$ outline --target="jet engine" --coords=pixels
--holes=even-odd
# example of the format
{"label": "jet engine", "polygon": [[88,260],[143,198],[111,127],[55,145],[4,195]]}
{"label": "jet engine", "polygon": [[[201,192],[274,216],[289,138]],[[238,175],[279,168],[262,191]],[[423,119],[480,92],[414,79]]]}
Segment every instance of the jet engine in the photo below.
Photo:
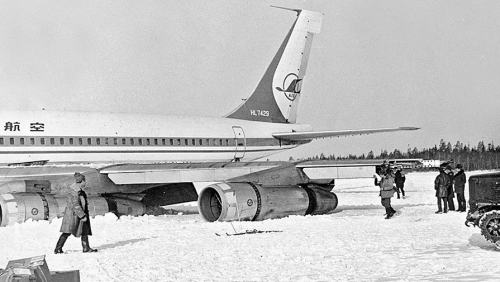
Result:
{"label": "jet engine", "polygon": [[242,183],[217,183],[209,185],[200,191],[198,202],[198,210],[203,219],[210,222],[219,221],[232,221],[237,220],[256,221],[273,218],[285,217],[291,215],[324,214],[333,210],[337,207],[338,201],[337,196],[333,193],[321,187],[312,185],[306,187],[300,186],[264,186],[248,182]]}
{"label": "jet engine", "polygon": [[[67,197],[55,197],[49,194],[35,193],[8,193],[0,195],[0,226],[7,226],[12,225],[17,222],[21,223],[29,219],[38,220],[50,220],[54,218],[63,216],[66,205]],[[90,216],[103,215],[108,212],[112,212],[118,215],[143,215],[146,211],[146,207],[143,203],[134,200],[114,197],[89,197],[88,200]]]}

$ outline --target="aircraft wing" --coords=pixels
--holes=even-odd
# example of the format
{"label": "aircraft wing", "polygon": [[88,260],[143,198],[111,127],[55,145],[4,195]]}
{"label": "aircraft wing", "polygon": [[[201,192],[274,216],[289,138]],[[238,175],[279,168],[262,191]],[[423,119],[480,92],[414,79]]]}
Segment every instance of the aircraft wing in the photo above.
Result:
{"label": "aircraft wing", "polygon": [[322,131],[300,132],[290,132],[274,133],[273,136],[274,137],[281,140],[296,141],[304,141],[322,138],[326,138],[346,136],[359,135],[378,133],[386,132],[403,131],[416,130],[421,129],[416,127],[400,127],[396,128],[390,128],[370,129],[352,130],[330,131]]}
{"label": "aircraft wing", "polygon": [[[286,162],[274,162],[270,161],[260,162],[204,163],[178,163],[156,164],[131,164],[115,165],[98,170],[100,173],[107,175],[116,185],[145,184],[199,182],[233,181],[268,182],[272,180],[255,180],[247,175],[265,174],[268,170],[284,168],[285,167],[302,170],[310,180],[314,181],[326,179],[342,179],[365,178],[372,178],[375,173],[375,167],[381,164],[381,160],[371,160],[357,161],[343,160],[339,161],[333,160],[320,160],[316,161],[306,161],[294,163]],[[273,178],[277,179],[280,177],[276,176]]]}
{"label": "aircraft wing", "polygon": [[174,163],[152,164],[128,164],[114,165],[100,169],[99,172],[108,176],[114,183],[119,185],[134,184],[158,184],[175,183],[198,182],[207,182],[224,181],[232,178],[265,170],[286,164],[286,162],[214,162],[210,163]]}

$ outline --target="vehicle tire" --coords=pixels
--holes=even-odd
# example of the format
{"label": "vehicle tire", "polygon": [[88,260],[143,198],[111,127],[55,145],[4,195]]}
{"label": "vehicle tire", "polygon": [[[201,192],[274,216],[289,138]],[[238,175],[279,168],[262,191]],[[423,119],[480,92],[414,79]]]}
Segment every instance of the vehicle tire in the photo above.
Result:
{"label": "vehicle tire", "polygon": [[481,234],[489,241],[495,243],[500,240],[500,213],[495,211],[487,213],[486,213],[481,220],[480,223]]}

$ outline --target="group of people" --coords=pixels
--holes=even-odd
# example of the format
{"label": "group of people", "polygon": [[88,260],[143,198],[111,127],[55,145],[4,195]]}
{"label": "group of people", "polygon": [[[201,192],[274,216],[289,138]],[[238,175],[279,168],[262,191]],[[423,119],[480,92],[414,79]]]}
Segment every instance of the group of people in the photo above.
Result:
{"label": "group of people", "polygon": [[[466,176],[461,164],[457,164],[454,170],[452,167],[453,160],[441,165],[439,169],[440,174],[435,179],[435,186],[438,210],[434,213],[438,214],[445,213],[449,211],[466,212],[466,207],[465,192]],[[378,173],[375,185],[380,186],[381,205],[386,209],[385,219],[390,219],[396,212],[391,205],[391,199],[396,192],[398,200],[401,194],[405,199],[405,194],[404,187],[405,177],[400,167],[396,168],[395,174],[388,163],[385,160]],[[455,192],[457,196],[458,209],[455,209],[454,198]]]}
{"label": "group of people", "polygon": [[[436,178],[434,187],[436,191],[437,202],[438,210],[436,214],[446,213],[450,211],[466,212],[466,202],[464,193],[466,181],[466,176],[461,164],[457,164],[455,170],[451,166],[452,162],[442,164],[439,169],[440,174]],[[453,200],[455,192],[457,196],[458,209],[455,209],[454,200]]]}
{"label": "group of people", "polygon": [[394,195],[394,193],[397,193],[397,198],[400,199],[401,195],[405,198],[405,193],[404,189],[405,177],[401,170],[401,167],[397,167],[395,174],[389,164],[385,160],[378,173],[378,177],[376,179],[376,185],[380,186],[380,190],[381,204],[386,210],[385,218],[388,219],[392,217],[397,211],[392,208],[391,203],[391,199]]}

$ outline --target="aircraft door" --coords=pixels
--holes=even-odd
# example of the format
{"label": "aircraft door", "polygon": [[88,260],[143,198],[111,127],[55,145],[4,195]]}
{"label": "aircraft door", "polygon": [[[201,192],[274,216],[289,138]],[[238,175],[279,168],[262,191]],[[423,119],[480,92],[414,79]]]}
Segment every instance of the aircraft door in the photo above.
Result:
{"label": "aircraft door", "polygon": [[244,157],[245,152],[246,148],[246,141],[244,132],[242,128],[242,127],[237,126],[233,126],[233,131],[235,135],[235,157],[234,155],[235,160],[238,160]]}

